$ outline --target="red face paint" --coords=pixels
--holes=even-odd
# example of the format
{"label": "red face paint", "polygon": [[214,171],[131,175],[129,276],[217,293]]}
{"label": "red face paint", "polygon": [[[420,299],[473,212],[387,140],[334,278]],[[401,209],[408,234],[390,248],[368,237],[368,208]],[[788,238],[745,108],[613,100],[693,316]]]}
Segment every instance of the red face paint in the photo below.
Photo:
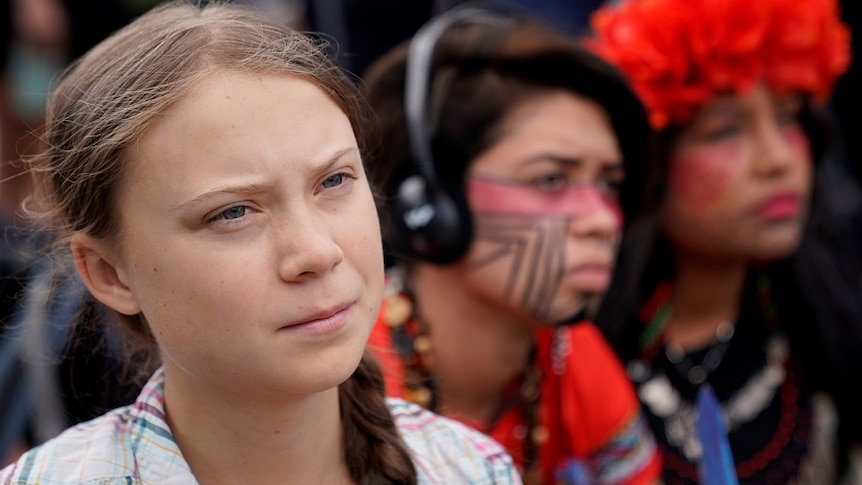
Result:
{"label": "red face paint", "polygon": [[808,160],[810,157],[810,143],[807,135],[803,129],[799,126],[795,126],[784,130],[784,136],[790,146],[796,151],[805,155]]}
{"label": "red face paint", "polygon": [[620,227],[623,219],[621,208],[616,200],[603,194],[593,185],[581,185],[554,192],[546,192],[529,185],[481,178],[471,178],[467,185],[468,198],[472,208],[475,212],[497,215],[562,216],[586,216],[599,211],[610,211]]}
{"label": "red face paint", "polygon": [[729,181],[733,172],[741,164],[742,156],[741,149],[735,145],[723,145],[708,148],[700,151],[696,154],[678,157],[672,161],[669,173],[669,188],[679,199],[695,208],[708,205],[720,197],[728,188]]}

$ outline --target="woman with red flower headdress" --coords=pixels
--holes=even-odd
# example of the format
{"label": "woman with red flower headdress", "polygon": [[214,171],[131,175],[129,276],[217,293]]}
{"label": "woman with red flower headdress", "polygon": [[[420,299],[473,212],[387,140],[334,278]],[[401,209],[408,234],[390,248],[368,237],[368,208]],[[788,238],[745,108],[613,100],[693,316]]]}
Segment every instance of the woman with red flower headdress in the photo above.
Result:
{"label": "woman with red flower headdress", "polygon": [[[810,225],[809,211],[814,197],[814,169],[826,152],[827,128],[820,111],[850,60],[849,29],[840,21],[835,0],[630,0],[605,6],[593,16],[591,47],[626,74],[649,112],[656,143],[644,201],[655,204],[655,217],[630,224],[614,284],[597,319],[624,361],[663,452],[667,484],[716,483],[833,483],[847,471],[847,450],[859,437],[858,397],[847,389],[862,376],[862,311],[859,300],[838,283],[823,254],[825,246]],[[829,305],[830,319],[815,310]]]}

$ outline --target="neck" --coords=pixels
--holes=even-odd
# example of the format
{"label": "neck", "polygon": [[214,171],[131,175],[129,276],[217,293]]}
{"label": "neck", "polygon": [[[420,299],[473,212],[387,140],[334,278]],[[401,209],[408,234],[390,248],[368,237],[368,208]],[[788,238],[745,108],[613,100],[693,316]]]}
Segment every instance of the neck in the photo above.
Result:
{"label": "neck", "polygon": [[673,293],[670,299],[673,311],[666,328],[666,338],[686,350],[695,350],[709,344],[715,337],[718,327],[724,323],[736,321],[738,314],[748,268],[746,262],[713,261],[678,251],[676,261],[676,272],[673,283]]}
{"label": "neck", "polygon": [[337,388],[310,395],[274,402],[257,402],[246,394],[217,391],[199,386],[195,378],[176,367],[171,369],[166,362],[165,398],[167,419],[175,440],[198,482],[203,485],[237,483],[279,484],[284,483],[351,483],[342,454],[341,429]]}
{"label": "neck", "polygon": [[532,323],[472,293],[463,286],[463,271],[457,265],[444,267],[422,265],[416,268],[410,279],[420,317],[428,329],[434,353],[433,371],[439,412],[454,417],[472,422],[489,423],[501,406],[505,391],[510,382],[523,371],[534,341]]}

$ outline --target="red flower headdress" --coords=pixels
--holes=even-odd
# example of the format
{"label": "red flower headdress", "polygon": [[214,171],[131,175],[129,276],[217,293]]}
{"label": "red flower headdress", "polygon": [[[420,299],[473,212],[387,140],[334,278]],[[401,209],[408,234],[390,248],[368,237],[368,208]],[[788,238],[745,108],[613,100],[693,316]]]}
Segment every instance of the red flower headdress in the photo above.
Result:
{"label": "red flower headdress", "polygon": [[620,69],[627,76],[649,112],[652,126],[658,130],[672,123],[683,124],[691,119],[699,107],[717,94],[725,92],[744,93],[762,79],[776,92],[804,92],[820,102],[827,100],[837,79],[848,67],[850,60],[850,30],[840,21],[836,0],[626,0],[600,8],[590,20],[596,37],[586,41],[594,51]]}

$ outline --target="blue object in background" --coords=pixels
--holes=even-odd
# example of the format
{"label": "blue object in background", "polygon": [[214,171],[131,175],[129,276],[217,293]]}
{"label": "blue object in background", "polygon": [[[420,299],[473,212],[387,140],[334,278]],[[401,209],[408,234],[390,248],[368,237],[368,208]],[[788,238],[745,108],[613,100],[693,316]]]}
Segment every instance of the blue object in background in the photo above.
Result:
{"label": "blue object in background", "polygon": [[703,450],[703,454],[698,469],[701,485],[738,485],[738,481],[720,405],[712,389],[708,385],[704,385],[698,390],[697,403],[697,434]]}
{"label": "blue object in background", "polygon": [[502,0],[501,3],[514,5],[530,12],[542,18],[559,30],[570,35],[581,35],[585,33],[589,23],[589,16],[605,1],[601,0]]}

